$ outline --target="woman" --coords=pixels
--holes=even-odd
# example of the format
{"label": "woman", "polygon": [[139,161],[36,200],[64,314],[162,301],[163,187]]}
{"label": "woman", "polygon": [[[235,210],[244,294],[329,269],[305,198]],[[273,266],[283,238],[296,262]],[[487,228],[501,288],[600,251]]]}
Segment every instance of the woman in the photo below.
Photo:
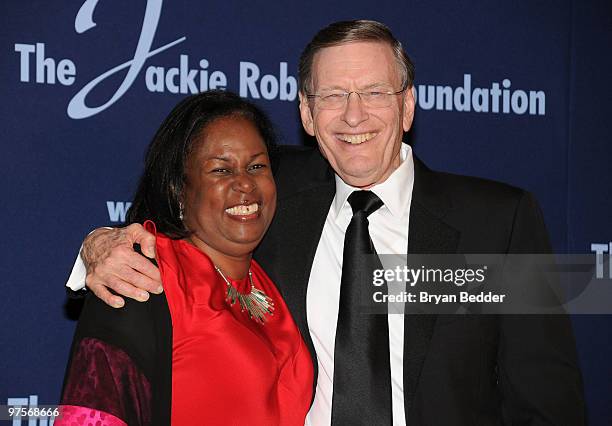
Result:
{"label": "woman", "polygon": [[144,303],[128,301],[122,310],[114,310],[95,297],[88,297],[77,328],[62,396],[62,418],[54,424],[61,425],[83,420],[107,425],[196,424],[303,425],[312,397],[313,368],[309,353],[280,295],[266,274],[252,258],[252,253],[270,224],[276,207],[276,191],[269,160],[274,141],[271,123],[259,109],[234,94],[217,90],[188,97],[174,109],[159,129],[147,153],[145,170],[128,216],[128,222],[146,222],[147,229],[157,232],[157,260],[165,292]]}

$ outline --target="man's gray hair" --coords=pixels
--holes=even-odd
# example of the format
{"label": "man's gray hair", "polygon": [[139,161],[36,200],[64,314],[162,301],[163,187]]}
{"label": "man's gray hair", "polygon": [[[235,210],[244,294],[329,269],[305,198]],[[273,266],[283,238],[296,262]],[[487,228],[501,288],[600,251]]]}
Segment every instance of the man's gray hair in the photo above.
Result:
{"label": "man's gray hair", "polygon": [[313,38],[303,51],[299,63],[299,85],[302,92],[308,94],[312,93],[312,65],[315,54],[322,49],[353,42],[378,42],[387,43],[392,49],[399,68],[402,81],[402,89],[411,88],[414,80],[414,65],[404,50],[399,40],[396,39],[389,28],[380,22],[369,20],[355,20],[351,21],[341,21],[333,23],[319,31]]}

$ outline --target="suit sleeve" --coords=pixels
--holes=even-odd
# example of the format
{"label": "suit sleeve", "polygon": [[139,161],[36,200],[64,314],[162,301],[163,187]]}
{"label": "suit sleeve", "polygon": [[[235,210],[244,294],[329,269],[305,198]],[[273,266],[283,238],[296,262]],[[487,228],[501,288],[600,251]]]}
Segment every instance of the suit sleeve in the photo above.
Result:
{"label": "suit sleeve", "polygon": [[[502,408],[505,424],[520,425],[584,425],[586,421],[582,382],[576,351],[575,342],[569,317],[562,312],[552,315],[506,315],[501,317],[500,344],[498,358],[498,379],[502,394]],[[508,248],[508,254],[530,255],[551,253],[551,249],[541,210],[531,193],[524,193],[517,205],[513,226]]]}

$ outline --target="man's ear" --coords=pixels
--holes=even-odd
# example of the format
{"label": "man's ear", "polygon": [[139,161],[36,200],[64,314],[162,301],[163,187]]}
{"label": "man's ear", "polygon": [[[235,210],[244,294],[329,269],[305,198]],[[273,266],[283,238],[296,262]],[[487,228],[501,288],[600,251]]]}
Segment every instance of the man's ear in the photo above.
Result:
{"label": "man's ear", "polygon": [[303,92],[299,92],[299,101],[300,99],[299,105],[301,121],[305,131],[311,136],[315,136],[314,129],[314,123],[311,108],[310,110],[309,102],[307,98]]}
{"label": "man's ear", "polygon": [[403,97],[403,112],[402,123],[404,132],[408,132],[412,125],[414,117],[415,107],[415,90],[414,86],[407,89]]}

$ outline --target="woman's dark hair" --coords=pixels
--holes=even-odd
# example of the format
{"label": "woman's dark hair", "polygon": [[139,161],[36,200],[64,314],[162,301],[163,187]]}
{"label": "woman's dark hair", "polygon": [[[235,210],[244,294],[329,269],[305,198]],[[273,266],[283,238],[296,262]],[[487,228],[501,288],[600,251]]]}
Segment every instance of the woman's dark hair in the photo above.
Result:
{"label": "woman's dark hair", "polygon": [[180,201],[185,182],[185,164],[192,149],[194,140],[215,120],[233,116],[247,119],[255,126],[264,141],[271,161],[276,147],[274,130],[270,120],[258,107],[235,94],[230,92],[215,90],[189,96],[175,107],[161,125],[148,148],[145,160],[145,168],[131,206],[127,214],[126,224],[141,223],[149,219],[155,222],[157,230],[172,238],[179,239],[190,235],[180,218]]}

